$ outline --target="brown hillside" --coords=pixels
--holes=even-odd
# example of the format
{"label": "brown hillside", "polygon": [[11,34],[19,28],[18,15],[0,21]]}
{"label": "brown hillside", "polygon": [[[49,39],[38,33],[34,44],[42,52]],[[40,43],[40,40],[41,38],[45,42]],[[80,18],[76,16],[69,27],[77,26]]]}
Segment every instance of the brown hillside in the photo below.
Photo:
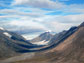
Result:
{"label": "brown hillside", "polygon": [[33,58],[28,60],[28,59],[23,61],[15,62],[18,63],[40,63],[38,62],[43,63],[84,63],[84,27],[80,27],[76,32],[63,42],[53,49],[51,50],[40,52],[36,53],[36,54]]}

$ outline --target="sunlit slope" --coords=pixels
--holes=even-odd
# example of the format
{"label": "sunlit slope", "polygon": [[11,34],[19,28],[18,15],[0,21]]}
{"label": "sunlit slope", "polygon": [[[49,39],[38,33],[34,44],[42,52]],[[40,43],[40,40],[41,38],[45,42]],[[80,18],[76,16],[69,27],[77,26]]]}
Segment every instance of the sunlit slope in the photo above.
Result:
{"label": "sunlit slope", "polygon": [[79,26],[77,31],[65,40],[56,47],[54,49],[41,52],[36,53],[36,54],[33,58],[22,61],[16,62],[17,63],[28,63],[26,62],[31,63],[40,63],[38,62],[43,63],[84,63],[84,26]]}

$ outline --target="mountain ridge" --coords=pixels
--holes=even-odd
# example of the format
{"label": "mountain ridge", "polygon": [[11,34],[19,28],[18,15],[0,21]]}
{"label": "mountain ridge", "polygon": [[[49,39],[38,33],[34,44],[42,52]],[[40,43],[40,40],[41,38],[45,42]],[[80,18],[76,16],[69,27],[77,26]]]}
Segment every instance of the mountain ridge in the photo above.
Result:
{"label": "mountain ridge", "polygon": [[71,35],[65,40],[58,45],[54,48],[50,50],[42,51],[44,52],[40,51],[42,52],[37,52],[34,57],[30,58],[32,59],[27,59],[22,61],[14,62],[17,63],[25,63],[23,62],[28,63],[26,62],[33,63],[40,63],[38,62],[43,63],[83,63],[84,61],[84,39],[83,41],[84,37],[84,32],[83,34],[84,30],[84,26],[83,26],[79,28],[77,28],[76,32]]}

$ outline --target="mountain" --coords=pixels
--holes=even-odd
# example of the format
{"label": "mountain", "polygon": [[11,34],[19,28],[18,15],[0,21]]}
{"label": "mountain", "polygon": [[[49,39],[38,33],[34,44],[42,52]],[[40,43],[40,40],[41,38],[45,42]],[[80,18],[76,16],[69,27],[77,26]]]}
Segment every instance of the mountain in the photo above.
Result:
{"label": "mountain", "polygon": [[[67,32],[65,29],[64,31],[57,33],[56,33],[50,41],[49,44],[57,43],[56,42],[57,41]],[[55,41],[55,42],[54,42],[54,41]]]}
{"label": "mountain", "polygon": [[[34,56],[35,57],[33,57],[29,59],[26,58],[25,60],[14,62],[17,63],[28,63],[26,62],[31,63],[40,63],[38,62],[43,63],[84,63],[84,23],[83,23],[75,29],[73,27],[64,34],[64,36],[65,37],[61,39],[63,41],[61,42],[56,46],[52,49],[44,50],[46,51],[36,52]],[[68,38],[64,39],[66,37]],[[56,42],[57,44],[57,41]]]}
{"label": "mountain", "polygon": [[[20,54],[24,53],[25,50],[35,49],[38,48],[36,49],[43,47],[42,45],[35,45],[26,40],[25,38],[18,34],[7,30],[1,27],[0,28],[0,60],[3,59],[9,58],[15,56],[22,55]],[[29,50],[29,52],[30,52],[30,51]]]}
{"label": "mountain", "polygon": [[80,27],[84,27],[84,22],[80,24],[82,25],[79,26],[80,29]]}
{"label": "mountain", "polygon": [[[6,61],[4,59],[4,61],[9,63],[9,62],[12,63],[13,60],[13,63],[40,63],[38,62],[43,63],[84,63],[84,23],[82,23],[82,24],[76,27],[72,27],[68,30],[60,33],[61,34],[58,34],[59,37],[54,36],[51,40],[54,38],[54,40],[52,42],[53,44],[47,46],[43,46],[43,48],[42,49],[34,50],[32,49],[29,51],[35,54],[32,56],[31,57],[32,54],[27,55],[29,54],[26,54],[20,55],[19,58],[21,58],[22,59],[17,60],[19,59],[16,60],[15,58],[18,58],[18,57],[14,57],[7,59],[6,60]],[[28,53],[29,50],[27,48],[26,52]],[[24,57],[23,59],[23,55],[25,55]],[[28,56],[30,55],[30,57]],[[2,61],[1,63],[3,63]]]}
{"label": "mountain", "polygon": [[[70,30],[65,31],[65,30],[59,33],[54,36],[48,41],[44,42],[46,41],[43,41],[32,43],[40,46],[36,46],[31,49],[27,50],[29,49],[25,50],[21,50],[19,51],[24,53],[31,52],[36,52],[43,51],[54,48],[55,47],[61,43],[74,33],[77,31],[78,27],[74,26],[69,29]],[[25,45],[24,44],[24,46],[25,46]]]}
{"label": "mountain", "polygon": [[51,50],[49,50],[44,53],[38,53],[40,54],[36,56],[43,56],[39,58],[41,58],[41,59],[45,58],[45,62],[43,63],[84,63],[84,23],[82,24],[79,26],[78,25],[78,29],[74,32],[76,33],[74,33],[65,40],[62,42],[57,46],[53,49]]}
{"label": "mountain", "polygon": [[37,37],[29,41],[31,42],[31,43],[40,45],[45,44],[46,44],[52,39],[53,35],[48,31],[44,33],[43,33]]}
{"label": "mountain", "polygon": [[1,27],[0,28],[0,59],[3,59],[14,56],[21,54],[22,53],[18,52],[19,50],[26,49],[25,47],[21,46],[21,44],[24,45],[32,45],[32,44],[28,42],[20,35],[16,33],[8,31]]}
{"label": "mountain", "polygon": [[20,35],[16,33],[9,31],[5,30],[5,29],[0,27],[0,32],[1,32],[7,36],[10,36],[11,39],[19,41],[25,41],[25,39]]}
{"label": "mountain", "polygon": [[[59,33],[54,36],[53,35],[53,39],[52,37],[50,41],[47,42],[49,43],[43,42],[42,43],[44,44],[41,44],[38,46],[43,45],[42,47],[31,49],[33,50],[29,49],[31,50],[23,50],[20,52],[25,52],[23,53],[30,52],[35,52],[44,51],[50,49],[51,49],[57,46],[65,40],[70,36],[77,31],[78,27],[74,26],[69,29],[70,30],[64,31]],[[37,44],[39,43],[37,42],[36,42]],[[45,46],[45,44],[46,44],[46,45]]]}
{"label": "mountain", "polygon": [[77,30],[77,26],[74,26],[72,27],[68,30],[67,31],[65,30],[57,34],[51,39],[49,43],[51,44],[55,43],[53,44],[59,44],[59,43],[64,41],[62,40],[65,40]]}

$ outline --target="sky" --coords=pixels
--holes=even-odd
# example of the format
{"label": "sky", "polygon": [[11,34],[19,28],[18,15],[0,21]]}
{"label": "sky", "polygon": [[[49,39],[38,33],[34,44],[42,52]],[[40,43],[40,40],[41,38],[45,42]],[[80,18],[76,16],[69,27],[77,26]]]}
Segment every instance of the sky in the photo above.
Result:
{"label": "sky", "polygon": [[73,26],[77,26],[84,21],[84,0],[0,0],[0,27],[2,27],[10,31],[18,32],[19,33],[28,38],[32,38],[38,35],[39,34],[44,32],[50,30],[53,32],[57,32],[56,33],[63,31],[61,30],[66,30]]}

